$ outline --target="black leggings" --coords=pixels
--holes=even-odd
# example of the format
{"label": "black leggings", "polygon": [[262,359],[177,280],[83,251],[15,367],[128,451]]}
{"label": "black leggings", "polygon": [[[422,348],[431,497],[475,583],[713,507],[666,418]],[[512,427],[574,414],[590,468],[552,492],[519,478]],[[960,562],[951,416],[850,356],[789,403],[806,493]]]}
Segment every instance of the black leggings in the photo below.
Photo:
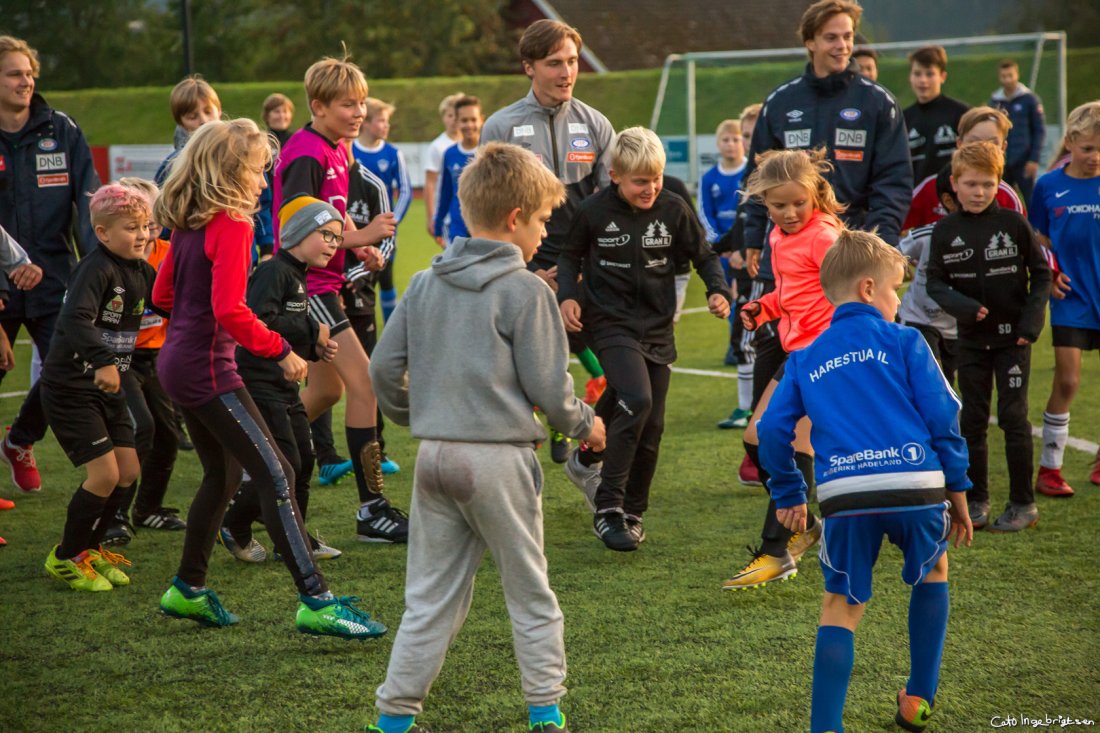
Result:
{"label": "black leggings", "polygon": [[[300,399],[290,402],[284,398],[269,398],[262,394],[255,395],[257,407],[263,419],[268,426],[279,450],[289,463],[294,476],[294,496],[304,525],[308,511],[310,483],[315,459],[313,450],[310,426],[305,408]],[[253,481],[243,483],[224,517],[223,524],[232,534],[238,544],[247,545],[252,535],[251,526],[262,514],[262,505]]]}
{"label": "black leggings", "polygon": [[203,478],[189,511],[178,578],[193,586],[205,586],[208,565],[214,542],[228,503],[239,488],[242,468],[248,472],[260,501],[267,530],[302,595],[317,595],[327,591],[327,585],[314,560],[293,494],[295,478],[292,468],[278,448],[250,395],[243,388],[219,396],[195,408],[182,408],[190,435],[203,468]]}
{"label": "black leggings", "polygon": [[[19,445],[33,444],[43,439],[47,429],[47,420],[41,398],[39,384],[37,380],[31,387],[21,406],[18,416],[12,423],[9,438],[12,444]],[[10,343],[14,347],[20,327],[25,326],[39,352],[40,359],[44,362],[47,356],[58,314],[53,313],[45,316],[33,318],[11,318],[0,321]],[[0,369],[0,383],[7,372]]]}
{"label": "black leggings", "polygon": [[[139,349],[134,352],[130,367],[122,376],[122,385],[135,430],[135,443],[141,467],[140,482],[138,486],[135,513],[145,515],[162,508],[178,452],[178,430],[175,413],[175,407],[161,385],[156,370],[157,350]],[[130,506],[121,507],[122,512],[128,514]]]}
{"label": "black leggings", "polygon": [[594,409],[607,425],[607,446],[604,452],[600,484],[595,497],[597,511],[620,509],[629,515],[642,516],[648,507],[650,489],[655,472],[664,424],[664,412],[671,371],[668,365],[649,361],[638,350],[627,347],[600,348],[598,356],[607,378],[607,387]]}

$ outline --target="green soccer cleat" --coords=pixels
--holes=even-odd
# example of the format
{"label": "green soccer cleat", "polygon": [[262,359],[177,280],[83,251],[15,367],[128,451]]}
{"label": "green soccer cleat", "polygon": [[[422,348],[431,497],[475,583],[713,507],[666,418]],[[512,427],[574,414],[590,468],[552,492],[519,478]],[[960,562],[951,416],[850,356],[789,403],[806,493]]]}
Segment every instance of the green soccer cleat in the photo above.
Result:
{"label": "green soccer cleat", "polygon": [[98,574],[104,577],[115,587],[130,585],[130,578],[117,566],[124,565],[128,567],[133,564],[121,554],[112,552],[101,546],[98,551],[89,551],[92,566]]}
{"label": "green soccer cleat", "polygon": [[166,615],[176,618],[192,620],[206,627],[224,627],[239,623],[239,617],[224,608],[215,592],[209,589],[195,591],[177,577],[174,577],[169,588],[162,596],[160,602],[160,611]]}
{"label": "green soccer cleat", "polygon": [[894,720],[899,726],[906,730],[918,733],[926,728],[933,713],[932,707],[927,700],[920,697],[907,694],[905,689],[900,689],[897,696],[897,703],[898,709]]}
{"label": "green soccer cleat", "polygon": [[529,723],[528,729],[530,733],[568,733],[565,715],[562,712],[560,723],[545,722],[533,723]]}
{"label": "green soccer cleat", "polygon": [[113,590],[113,586],[109,580],[98,573],[92,565],[92,558],[90,552],[86,551],[71,559],[60,559],[55,555],[59,547],[55,545],[51,550],[45,564],[45,569],[53,576],[65,582],[74,590],[97,592]]}
{"label": "green soccer cleat", "polygon": [[[430,729],[426,727],[418,725],[414,723],[402,733],[432,733]],[[382,729],[375,725],[370,724],[365,727],[365,733],[383,733]]]}
{"label": "green soccer cleat", "polygon": [[356,596],[347,596],[322,599],[301,595],[296,617],[296,627],[300,632],[317,636],[334,636],[346,639],[367,639],[381,637],[388,631],[383,624],[372,620],[368,614],[352,605],[360,599]]}

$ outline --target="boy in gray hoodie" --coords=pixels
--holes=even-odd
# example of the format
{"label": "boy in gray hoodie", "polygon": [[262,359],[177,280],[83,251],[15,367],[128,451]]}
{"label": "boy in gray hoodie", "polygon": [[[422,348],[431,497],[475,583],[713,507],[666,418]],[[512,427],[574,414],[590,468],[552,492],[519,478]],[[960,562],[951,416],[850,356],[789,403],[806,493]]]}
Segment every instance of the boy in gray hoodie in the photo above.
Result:
{"label": "boy in gray hoodie", "polygon": [[391,655],[385,682],[377,690],[378,722],[366,729],[374,733],[415,733],[415,718],[470,607],[475,574],[487,548],[499,569],[512,624],[515,649],[529,711],[529,730],[541,733],[566,732],[566,722],[556,703],[565,693],[563,617],[547,577],[541,505],[542,473],[534,448],[548,436],[531,412],[536,404],[558,431],[601,450],[606,439],[603,423],[575,394],[568,370],[568,343],[552,290],[526,268],[545,234],[545,223],[564,197],[563,185],[531,152],[510,144],[489,143],[462,172],[458,195],[471,237],[459,237],[425,270],[416,274],[378,341],[369,370],[382,412],[395,423],[408,426],[421,442],[416,464],[411,510],[404,614]]}

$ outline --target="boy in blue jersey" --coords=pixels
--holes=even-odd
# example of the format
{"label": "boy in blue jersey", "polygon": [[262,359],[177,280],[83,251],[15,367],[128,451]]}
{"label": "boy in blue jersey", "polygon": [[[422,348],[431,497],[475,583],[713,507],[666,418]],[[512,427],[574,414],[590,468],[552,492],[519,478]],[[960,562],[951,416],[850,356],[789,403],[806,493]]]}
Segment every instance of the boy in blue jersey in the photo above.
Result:
{"label": "boy in blue jersey", "polygon": [[484,122],[479,99],[473,96],[465,96],[456,101],[454,107],[461,139],[444,153],[438,188],[438,204],[435,212],[434,235],[440,246],[446,247],[457,236],[467,237],[469,233],[461,213],[458,192],[459,177],[463,169],[473,158],[480,140],[481,129]]}
{"label": "boy in blue jersey", "polygon": [[[359,138],[354,141],[352,148],[354,158],[364,167],[383,181],[389,198],[388,202],[389,210],[394,211],[398,226],[407,212],[413,197],[411,183],[403,155],[397,147],[387,141],[390,129],[390,119],[396,106],[368,96],[366,118],[361,128]],[[395,249],[386,266],[379,274],[380,299],[384,320],[388,320],[396,306],[397,296],[393,276]],[[396,236],[392,242],[396,249]]]}
{"label": "boy in blue jersey", "polygon": [[[959,402],[945,380],[920,332],[894,323],[905,270],[905,257],[871,233],[844,230],[825,256],[819,277],[828,300],[837,307],[830,326],[809,347],[789,354],[784,374],[758,427],[761,460],[771,477],[768,484],[777,506],[777,519],[793,532],[805,530],[807,487],[795,463],[792,445],[795,425],[804,416],[811,418],[818,494],[824,524],[820,558],[826,589],[815,651],[811,732],[843,731],[842,715],[854,658],[854,631],[872,594],[872,571],[884,535],[904,552],[903,580],[913,587],[909,611],[911,671],[907,686],[898,692],[897,723],[909,731],[923,730],[932,714],[948,618],[947,546],[950,535],[970,545],[973,533],[967,510],[967,451],[958,423]],[[866,402],[851,399],[856,395],[873,395],[876,410],[868,411]]]}
{"label": "boy in blue jersey", "polygon": [[[1056,260],[1050,315],[1055,357],[1055,371],[1051,394],[1043,415],[1042,449],[1036,489],[1047,496],[1063,497],[1073,495],[1073,490],[1061,474],[1062,459],[1069,434],[1070,408],[1080,383],[1083,352],[1100,349],[1100,101],[1093,101],[1075,108],[1067,119],[1064,144],[1071,157],[1068,164],[1041,177],[1036,185],[1028,218],[1043,244],[1049,245]],[[1100,485],[1100,464],[1099,460],[1090,474],[1090,482]]]}

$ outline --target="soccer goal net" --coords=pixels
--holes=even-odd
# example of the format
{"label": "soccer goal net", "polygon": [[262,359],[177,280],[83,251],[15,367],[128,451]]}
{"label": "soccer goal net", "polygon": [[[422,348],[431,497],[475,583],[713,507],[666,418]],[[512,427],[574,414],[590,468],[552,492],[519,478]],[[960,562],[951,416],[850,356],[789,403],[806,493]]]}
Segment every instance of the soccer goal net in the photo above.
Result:
{"label": "soccer goal net", "polygon": [[[762,101],[779,84],[802,73],[808,58],[804,48],[672,54],[665,60],[650,125],[663,139],[668,155],[667,173],[683,178],[693,190],[702,173],[718,159],[714,133],[721,120],[738,117],[745,106]],[[1045,105],[1047,159],[1058,146],[1067,110],[1066,35],[1062,31],[864,44],[878,52],[878,82],[891,91],[903,108],[916,101],[909,84],[907,56],[913,50],[930,45],[942,45],[948,53],[948,80],[943,93],[972,105],[986,104],[998,86],[998,61],[1013,58],[1020,66],[1020,81],[1038,94]]]}

